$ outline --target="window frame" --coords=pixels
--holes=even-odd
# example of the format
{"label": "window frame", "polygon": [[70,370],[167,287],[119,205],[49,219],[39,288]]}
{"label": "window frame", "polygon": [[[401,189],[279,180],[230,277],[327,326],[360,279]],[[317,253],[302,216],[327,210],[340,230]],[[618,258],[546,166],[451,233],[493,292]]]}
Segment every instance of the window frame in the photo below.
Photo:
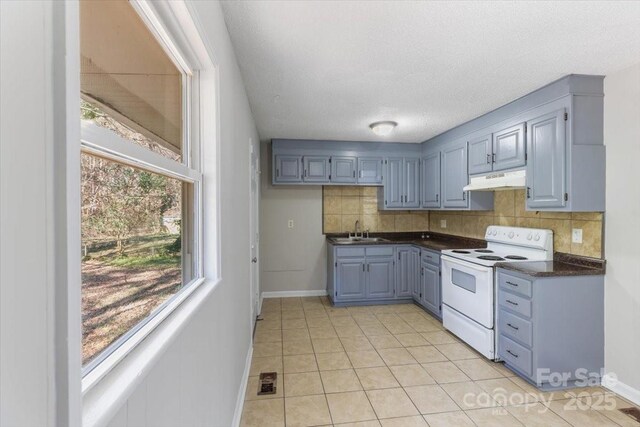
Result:
{"label": "window frame", "polygon": [[[183,283],[181,289],[158,306],[146,317],[104,349],[91,361],[81,368],[81,388],[83,395],[96,385],[189,297],[205,280],[203,249],[203,174],[201,128],[200,75],[196,64],[189,61],[187,57],[147,2],[143,0],[130,0],[130,4],[182,74],[182,152],[180,161],[175,161],[149,150],[89,121],[80,120],[80,152],[104,158],[128,166],[173,178],[193,185],[193,195],[188,212],[192,223],[189,232],[190,243],[189,247],[193,255],[191,259],[192,279]],[[80,92],[76,95],[80,98]]]}

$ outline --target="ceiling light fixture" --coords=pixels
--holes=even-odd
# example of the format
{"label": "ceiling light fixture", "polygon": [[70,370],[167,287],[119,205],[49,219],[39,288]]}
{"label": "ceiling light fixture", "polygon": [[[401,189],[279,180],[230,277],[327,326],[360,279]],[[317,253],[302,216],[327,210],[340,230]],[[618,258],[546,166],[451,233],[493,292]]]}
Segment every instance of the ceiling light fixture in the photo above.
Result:
{"label": "ceiling light fixture", "polygon": [[369,126],[373,132],[377,135],[381,136],[385,136],[391,133],[398,123],[393,121],[381,121],[375,122],[370,124]]}

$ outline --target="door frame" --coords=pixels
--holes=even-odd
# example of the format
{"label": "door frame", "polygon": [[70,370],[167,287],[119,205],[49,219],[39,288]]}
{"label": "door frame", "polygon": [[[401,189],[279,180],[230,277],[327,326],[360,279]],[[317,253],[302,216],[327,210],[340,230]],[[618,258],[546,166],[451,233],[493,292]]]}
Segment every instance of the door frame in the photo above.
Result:
{"label": "door frame", "polygon": [[[252,333],[255,326],[255,321],[261,310],[260,285],[260,237],[260,218],[259,214],[261,175],[259,145],[253,143],[253,138],[249,138],[249,254],[250,276],[250,312]],[[254,256],[257,260],[255,263],[251,261]]]}

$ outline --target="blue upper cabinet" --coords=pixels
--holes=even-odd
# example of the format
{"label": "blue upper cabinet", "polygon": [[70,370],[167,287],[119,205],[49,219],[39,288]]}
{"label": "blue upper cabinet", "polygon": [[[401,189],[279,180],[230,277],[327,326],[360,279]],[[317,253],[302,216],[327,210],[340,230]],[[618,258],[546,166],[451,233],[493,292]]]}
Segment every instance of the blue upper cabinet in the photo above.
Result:
{"label": "blue upper cabinet", "polygon": [[274,182],[283,183],[302,182],[302,156],[277,155],[275,158]]}
{"label": "blue upper cabinet", "polygon": [[563,208],[567,201],[565,183],[566,169],[565,108],[556,111],[531,120],[528,124],[528,144],[529,160],[527,168],[527,208],[531,209],[542,208]]}
{"label": "blue upper cabinet", "polygon": [[382,185],[383,181],[383,158],[379,157],[358,157],[358,171],[357,180],[358,184],[365,184]]}
{"label": "blue upper cabinet", "polygon": [[331,168],[330,181],[333,183],[356,183],[356,175],[357,161],[356,157],[346,156],[333,156],[330,160]]}
{"label": "blue upper cabinet", "polygon": [[442,206],[445,208],[468,208],[467,194],[462,188],[468,184],[467,159],[467,141],[447,145],[442,152],[442,177],[443,201]]}
{"label": "blue upper cabinet", "polygon": [[330,169],[329,156],[303,156],[303,162],[304,166],[303,177],[303,182],[325,183],[329,182]]}
{"label": "blue upper cabinet", "polygon": [[440,208],[441,206],[440,192],[441,174],[440,161],[441,155],[440,150],[427,155],[422,159],[421,176],[421,200],[423,208]]}
{"label": "blue upper cabinet", "polygon": [[403,166],[404,158],[389,158],[385,161],[386,165],[386,171],[384,179],[384,208],[402,208],[404,200],[403,181]]}
{"label": "blue upper cabinet", "polygon": [[420,207],[420,159],[416,158],[395,158],[391,157],[386,160],[386,172],[384,182],[384,188],[383,192],[384,202],[381,206],[382,209],[391,209],[395,208],[402,209],[412,209]]}
{"label": "blue upper cabinet", "polygon": [[492,135],[488,134],[473,138],[469,140],[468,154],[469,160],[469,174],[471,175],[489,172],[492,170],[493,157],[492,148]]}
{"label": "blue upper cabinet", "polygon": [[493,166],[493,171],[516,168],[524,166],[526,161],[525,148],[525,124],[523,123],[498,131],[493,134],[493,142],[492,146],[493,150],[492,158]]}

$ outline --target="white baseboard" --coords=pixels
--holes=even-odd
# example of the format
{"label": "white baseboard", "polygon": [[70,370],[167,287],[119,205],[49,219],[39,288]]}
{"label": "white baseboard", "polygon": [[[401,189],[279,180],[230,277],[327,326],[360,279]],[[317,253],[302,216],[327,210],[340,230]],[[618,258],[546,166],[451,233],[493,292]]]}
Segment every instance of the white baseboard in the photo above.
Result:
{"label": "white baseboard", "polygon": [[244,400],[246,392],[247,386],[250,370],[252,358],[253,348],[253,343],[251,339],[250,345],[245,364],[245,369],[242,377],[241,384],[238,394],[237,399],[236,406],[233,419],[233,427],[239,427],[241,420],[244,404]]}
{"label": "white baseboard", "polygon": [[302,291],[284,291],[262,292],[262,298],[272,298],[295,297],[301,297],[324,296],[328,295],[326,290],[306,290]]}
{"label": "white baseboard", "polygon": [[632,402],[637,405],[640,405],[640,391],[628,385],[621,382],[616,378],[609,375],[604,375],[602,378],[602,386],[607,388],[619,395]]}

